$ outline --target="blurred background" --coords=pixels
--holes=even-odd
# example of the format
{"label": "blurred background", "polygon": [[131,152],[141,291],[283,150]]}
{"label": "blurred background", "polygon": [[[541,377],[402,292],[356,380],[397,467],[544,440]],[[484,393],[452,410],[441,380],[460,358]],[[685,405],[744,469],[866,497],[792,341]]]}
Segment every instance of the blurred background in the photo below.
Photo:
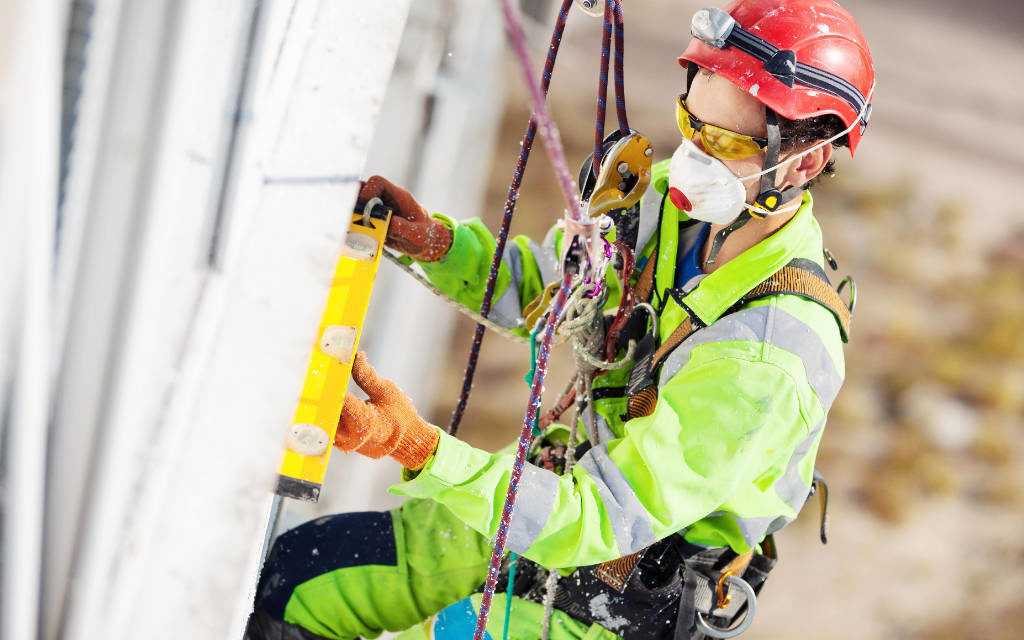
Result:
{"label": "blurred background", "polygon": [[[276,466],[359,177],[379,173],[410,189],[427,208],[497,228],[529,110],[522,79],[505,42],[497,2],[433,0],[349,4],[304,0],[0,1],[0,620],[0,638],[239,637],[263,552],[276,534],[318,514],[398,505],[385,488],[397,479],[397,465],[335,454],[318,504],[275,499],[270,494]],[[817,499],[778,537],[781,561],[764,590],[749,638],[1017,638],[1024,635],[1024,217],[1016,190],[1024,164],[1024,94],[1015,80],[1024,68],[1024,4],[1010,0],[846,0],[872,47],[878,78],[871,124],[854,160],[838,152],[837,176],[815,186],[815,212],[842,272],[855,276],[859,294],[844,386],[832,410],[817,462],[831,488],[829,545],[819,543]],[[400,383],[430,420],[446,426],[458,397],[474,325],[393,267],[382,264],[362,343],[380,372]],[[659,161],[678,145],[673,102],[685,78],[675,59],[687,43],[690,15],[705,4],[689,0],[626,0],[626,98],[631,126],[651,138]],[[526,405],[529,350],[488,334],[460,437],[491,451],[516,438]],[[573,169],[590,153],[602,21],[572,12],[548,97]],[[540,239],[562,210],[560,193],[540,141],[530,160],[511,231]],[[535,63],[542,63],[557,2],[522,0]],[[561,389],[571,367],[569,350],[556,348],[548,390]]]}

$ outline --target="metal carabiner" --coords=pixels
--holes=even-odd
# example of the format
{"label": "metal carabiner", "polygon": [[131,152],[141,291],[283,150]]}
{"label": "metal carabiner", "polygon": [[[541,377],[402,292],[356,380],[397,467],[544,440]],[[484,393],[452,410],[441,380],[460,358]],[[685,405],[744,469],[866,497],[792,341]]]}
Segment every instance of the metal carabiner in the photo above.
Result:
{"label": "metal carabiner", "polygon": [[848,308],[852,316],[856,305],[857,299],[857,290],[855,281],[853,277],[848,274],[839,284],[836,290],[841,294],[846,284],[850,284],[850,301],[848,305]]}
{"label": "metal carabiner", "polygon": [[371,220],[374,216],[382,219],[386,217],[387,208],[384,204],[380,197],[374,197],[364,202],[357,202],[357,207],[362,204],[362,218],[360,224],[367,227],[374,228]]}
{"label": "metal carabiner", "polygon": [[656,342],[658,338],[658,314],[655,308],[651,304],[644,302],[634,304],[634,312],[637,310],[643,310],[648,314],[652,327],[651,331],[654,339]]}
{"label": "metal carabiner", "polygon": [[[721,629],[710,624],[706,621],[702,612],[697,612],[696,619],[696,625],[699,631],[712,638],[721,639],[733,638],[747,630],[752,623],[756,612],[756,595],[752,587],[743,579],[730,573],[726,573],[719,582],[719,587],[724,581],[741,589],[746,597],[747,610],[738,624],[728,629]],[[727,596],[724,598],[726,606],[731,598]]]}
{"label": "metal carabiner", "polygon": [[576,0],[576,3],[585,14],[594,17],[600,17],[604,15],[604,6],[605,4],[603,0]]}
{"label": "metal carabiner", "polygon": [[833,271],[838,271],[838,264],[836,260],[828,248],[823,248],[823,256],[828,265],[830,266]]}

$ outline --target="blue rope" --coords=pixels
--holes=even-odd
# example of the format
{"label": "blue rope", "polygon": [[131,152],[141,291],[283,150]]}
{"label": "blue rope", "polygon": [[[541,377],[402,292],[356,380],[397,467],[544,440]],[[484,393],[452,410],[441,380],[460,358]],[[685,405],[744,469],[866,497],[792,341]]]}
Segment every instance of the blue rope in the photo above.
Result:
{"label": "blue rope", "polygon": [[506,589],[506,600],[504,624],[503,629],[502,640],[509,640],[509,635],[511,608],[513,593],[513,588],[517,564],[518,556],[515,552],[510,552],[509,556],[510,561],[508,581]]}
{"label": "blue rope", "polygon": [[[533,381],[536,373],[537,363],[538,337],[540,333],[540,329],[535,329],[530,335],[531,355],[530,353],[531,368],[524,378],[528,386],[532,387]],[[535,437],[541,435],[541,432],[537,418],[535,416],[532,426],[531,434]]]}

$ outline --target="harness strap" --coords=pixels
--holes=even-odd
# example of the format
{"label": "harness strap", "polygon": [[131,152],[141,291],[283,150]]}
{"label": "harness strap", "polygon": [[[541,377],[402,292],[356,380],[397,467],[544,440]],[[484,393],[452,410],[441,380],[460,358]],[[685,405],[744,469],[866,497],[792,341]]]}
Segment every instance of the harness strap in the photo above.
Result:
{"label": "harness strap", "polygon": [[648,258],[637,280],[637,285],[633,288],[635,299],[639,302],[648,302],[653,288],[655,267],[657,260],[658,248],[656,245],[654,250]]}
{"label": "harness strap", "polygon": [[652,371],[683,341],[704,326],[698,321],[694,321],[693,317],[688,315],[680,325],[669,336],[654,353]]}
{"label": "harness strap", "polygon": [[754,555],[754,548],[734,558],[725,568],[721,573],[731,573],[734,575],[741,577],[744,573],[749,565]]}
{"label": "harness strap", "polygon": [[813,261],[799,258],[792,261],[749,292],[740,300],[737,306],[741,306],[755,300],[769,296],[783,294],[796,295],[818,303],[832,312],[839,324],[843,343],[848,342],[851,316],[850,310],[830,283],[823,269]]}
{"label": "harness strap", "polygon": [[[834,315],[838,323],[843,341],[848,342],[851,312],[831,285],[823,269],[811,260],[799,258],[793,260],[742,297],[727,313],[733,312],[752,301],[770,296],[783,294],[799,296],[822,305]],[[627,393],[627,419],[652,415],[656,401],[657,389],[654,380],[654,372],[679,345],[705,325],[691,313],[662,343],[649,357],[637,357]]]}

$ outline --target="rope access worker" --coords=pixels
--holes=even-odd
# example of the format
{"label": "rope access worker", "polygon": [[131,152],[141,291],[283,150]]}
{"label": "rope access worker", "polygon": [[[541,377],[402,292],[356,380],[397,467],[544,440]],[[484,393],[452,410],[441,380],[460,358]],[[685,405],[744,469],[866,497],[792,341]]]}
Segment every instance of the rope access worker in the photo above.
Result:
{"label": "rope access worker", "polygon": [[[657,310],[655,322],[631,322],[634,339],[653,338],[655,366],[640,372],[641,348],[634,364],[593,379],[593,418],[570,473],[558,476],[558,446],[548,446],[525,467],[507,545],[518,558],[509,625],[511,638],[540,638],[547,570],[557,568],[550,638],[701,638],[733,623],[714,614],[725,573],[757,591],[775,560],[771,535],[793,520],[812,491],[814,462],[828,411],[842,383],[848,311],[805,283],[826,282],[821,231],[813,215],[808,183],[830,169],[834,148],[856,150],[868,120],[875,76],[869,49],[853,17],[832,0],[736,0],[723,10],[703,9],[692,18],[693,39],[678,61],[686,70],[684,90],[673,107],[684,139],[669,161],[654,164],[650,188],[636,209],[616,212],[616,230],[636,253],[632,285]],[[375,458],[390,455],[406,468],[393,492],[410,498],[393,512],[344,514],[320,518],[280,535],[262,573],[248,638],[350,638],[406,629],[401,638],[468,638],[472,632],[512,464],[512,455],[475,449],[423,420],[395,384],[380,379],[360,353],[352,375],[369,400],[346,398],[335,445]],[[395,212],[387,244],[418,261],[436,287],[473,309],[479,310],[495,239],[478,220],[459,223],[439,214],[430,215],[408,192],[375,175],[364,183],[360,198],[381,197]],[[557,279],[562,233],[554,229],[540,246],[525,237],[515,237],[505,252],[490,319],[511,328],[521,326],[522,309]],[[502,637],[505,605],[502,578],[487,630],[492,638]],[[645,377],[657,394],[646,411],[633,412],[631,396]],[[545,433],[545,445],[567,442],[567,428],[554,425]],[[607,308],[614,309],[620,289],[610,276]],[[686,322],[685,341],[667,344]]]}

